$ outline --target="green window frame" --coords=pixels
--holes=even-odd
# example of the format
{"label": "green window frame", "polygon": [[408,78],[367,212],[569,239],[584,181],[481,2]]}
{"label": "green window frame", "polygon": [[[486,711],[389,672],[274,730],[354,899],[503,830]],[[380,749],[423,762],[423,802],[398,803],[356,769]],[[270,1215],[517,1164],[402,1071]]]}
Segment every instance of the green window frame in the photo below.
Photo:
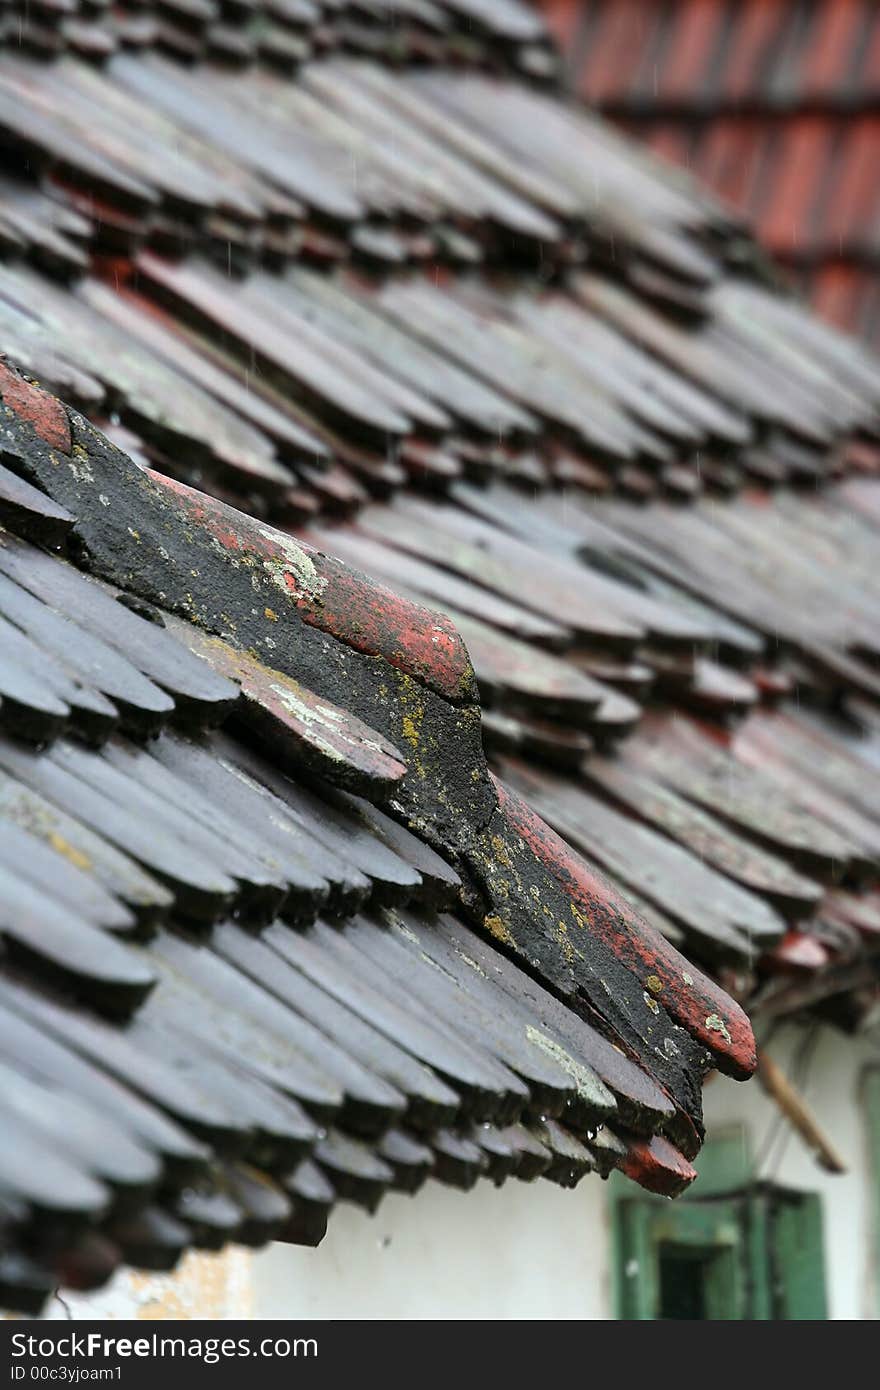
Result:
{"label": "green window frame", "polygon": [[673,1202],[647,1194],[636,1197],[616,1184],[614,1206],[616,1315],[622,1319],[702,1318],[716,1320],[823,1320],[827,1318],[822,1207],[818,1195],[749,1181],[742,1133],[706,1145],[700,1178],[692,1191]]}

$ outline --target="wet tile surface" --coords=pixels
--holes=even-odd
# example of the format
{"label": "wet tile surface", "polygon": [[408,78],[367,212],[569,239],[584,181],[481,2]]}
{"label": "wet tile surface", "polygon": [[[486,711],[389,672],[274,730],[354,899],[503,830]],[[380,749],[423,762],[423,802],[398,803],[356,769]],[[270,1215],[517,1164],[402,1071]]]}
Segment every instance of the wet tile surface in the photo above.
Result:
{"label": "wet tile surface", "polygon": [[[339,1200],[375,1210],[385,1191],[542,1177],[565,1185],[614,1169],[671,1196],[693,1180],[706,1072],[748,1077],[756,1062],[750,1019],[816,1012],[851,1029],[877,996],[878,917],[878,370],[876,360],[776,288],[739,218],[588,112],[558,99],[556,57],[541,18],[516,4],[387,5],[376,13],[297,0],[231,12],[184,0],[126,18],[55,12],[0,53],[0,130],[10,157],[0,188],[0,501],[0,1074],[8,1135],[0,1160],[0,1304],[35,1311],[58,1282],[94,1288],[120,1264],[170,1269],[189,1246],[319,1241]],[[700,29],[671,40],[661,90],[677,102],[727,29],[726,7],[707,4]],[[831,57],[809,67],[812,91],[832,90]],[[797,64],[773,74],[776,101],[802,76]],[[609,38],[625,56],[623,4]]]}

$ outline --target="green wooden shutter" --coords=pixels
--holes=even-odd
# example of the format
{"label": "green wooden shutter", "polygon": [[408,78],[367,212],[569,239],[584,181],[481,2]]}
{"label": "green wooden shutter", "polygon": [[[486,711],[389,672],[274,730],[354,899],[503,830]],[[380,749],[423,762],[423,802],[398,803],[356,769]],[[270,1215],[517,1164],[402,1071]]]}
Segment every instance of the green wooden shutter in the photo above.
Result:
{"label": "green wooden shutter", "polygon": [[[610,1185],[614,1207],[616,1310],[619,1318],[644,1320],[678,1316],[725,1320],[821,1320],[827,1318],[822,1211],[819,1196],[748,1181],[751,1165],[743,1135],[732,1132],[707,1145],[701,1156],[701,1182],[692,1192],[673,1202],[648,1195],[634,1197],[630,1186],[612,1178]],[[873,1072],[874,1120],[878,1186],[880,1198],[880,1071]]]}
{"label": "green wooden shutter", "polygon": [[705,1317],[720,1320],[741,1319],[747,1316],[748,1278],[744,1229],[736,1203],[728,1200],[671,1204],[661,1201],[635,1199],[619,1202],[617,1212],[618,1316],[628,1319],[657,1319],[663,1316],[664,1278],[677,1260],[700,1272]]}
{"label": "green wooden shutter", "polygon": [[769,1238],[768,1247],[774,1318],[782,1320],[823,1320],[827,1317],[822,1210],[819,1197],[814,1194],[771,1192],[766,1199],[769,1207]]}

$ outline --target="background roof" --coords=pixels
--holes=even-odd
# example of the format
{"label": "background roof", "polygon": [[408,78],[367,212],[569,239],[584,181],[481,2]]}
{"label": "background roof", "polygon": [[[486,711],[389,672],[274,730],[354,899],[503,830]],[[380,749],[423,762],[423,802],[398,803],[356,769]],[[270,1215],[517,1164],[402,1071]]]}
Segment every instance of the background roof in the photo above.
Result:
{"label": "background roof", "polygon": [[880,15],[872,0],[671,0],[544,0],[541,7],[564,47],[566,75],[572,89],[669,159],[685,166],[747,216],[764,244],[783,262],[823,315],[876,344],[880,343]]}

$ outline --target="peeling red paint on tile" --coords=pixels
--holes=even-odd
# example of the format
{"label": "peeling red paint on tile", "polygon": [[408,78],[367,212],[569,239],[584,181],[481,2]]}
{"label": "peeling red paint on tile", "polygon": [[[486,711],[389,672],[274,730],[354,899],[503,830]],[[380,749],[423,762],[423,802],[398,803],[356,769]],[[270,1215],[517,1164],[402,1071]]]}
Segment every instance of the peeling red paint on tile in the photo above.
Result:
{"label": "peeling red paint on tile", "polygon": [[620,1171],[649,1191],[668,1197],[677,1196],[697,1178],[696,1170],[670,1142],[661,1136],[655,1135],[648,1141],[633,1138],[628,1141],[627,1153],[619,1161]]}
{"label": "peeling red paint on tile", "polygon": [[218,545],[234,559],[248,556],[275,578],[282,595],[293,603],[303,620],[359,651],[378,656],[437,690],[441,695],[456,703],[475,698],[473,670],[462,639],[450,620],[402,597],[347,566],[284,533],[182,483],[151,471],[149,476],[193,522],[208,531]]}
{"label": "peeling red paint on tile", "polygon": [[588,930],[601,937],[640,980],[656,977],[659,982],[662,1000],[668,1011],[711,1051],[721,1069],[742,1078],[752,1075],[757,1061],[753,1032],[746,1014],[720,987],[702,973],[635,913],[617,889],[562,840],[517,794],[496,781],[500,803],[512,827],[570,895]]}
{"label": "peeling red paint on tile", "polygon": [[31,383],[0,360],[0,394],[4,404],[14,410],[18,416],[32,424],[37,434],[51,446],[69,454],[71,446],[70,424],[65,410],[61,402],[39,387]]}

